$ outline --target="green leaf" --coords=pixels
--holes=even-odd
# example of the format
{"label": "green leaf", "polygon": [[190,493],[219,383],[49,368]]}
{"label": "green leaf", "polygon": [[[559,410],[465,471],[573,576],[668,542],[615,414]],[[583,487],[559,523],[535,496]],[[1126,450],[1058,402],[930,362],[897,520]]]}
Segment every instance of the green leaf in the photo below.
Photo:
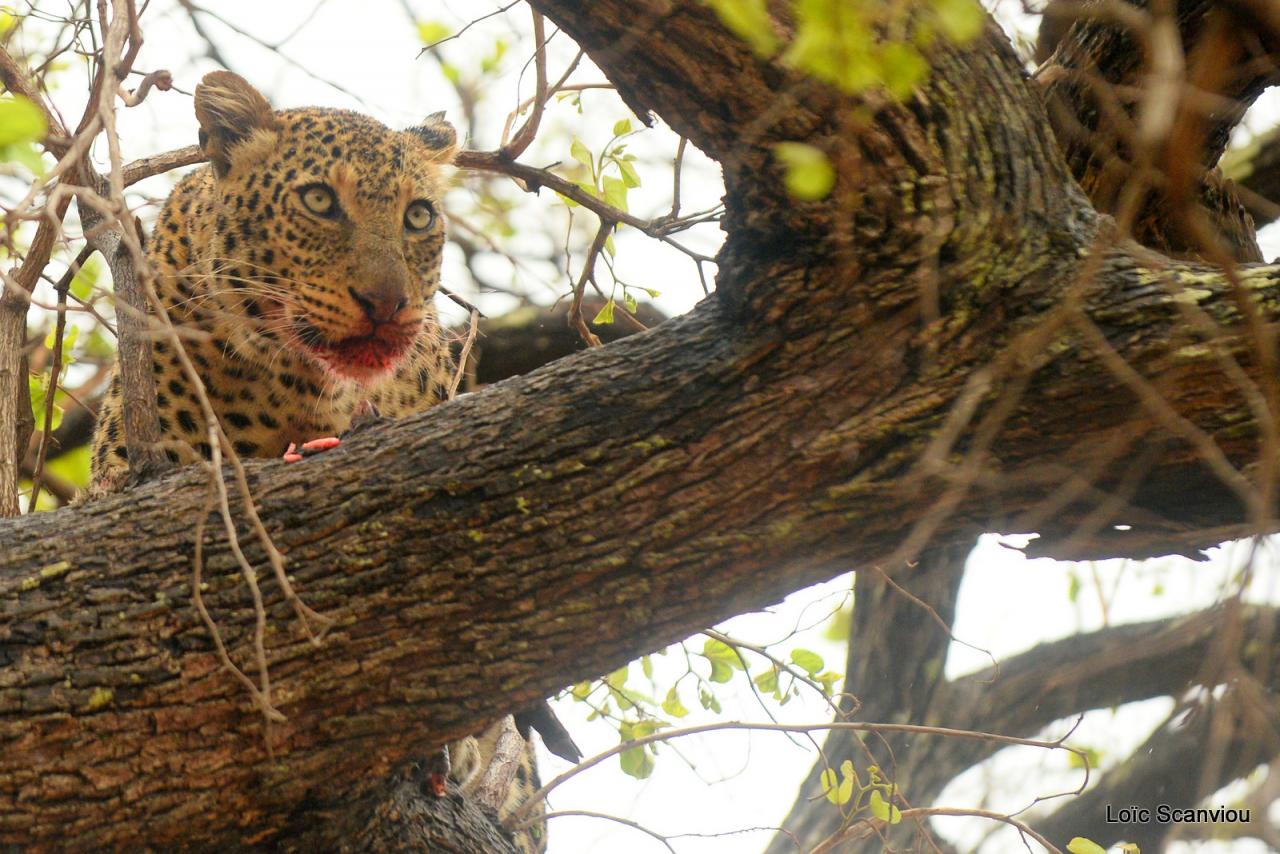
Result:
{"label": "green leaf", "polygon": [[653,734],[667,726],[665,722],[652,718],[648,718],[632,722],[631,727],[631,738],[642,738]]}
{"label": "green leaf", "polygon": [[594,157],[586,145],[579,138],[574,137],[571,143],[570,152],[572,158],[585,166],[594,173]]}
{"label": "green leaf", "polygon": [[13,162],[23,166],[34,175],[43,176],[45,172],[45,162],[40,150],[34,143],[15,143],[8,145],[0,145],[0,162]]}
{"label": "green leaf", "polygon": [[47,461],[45,469],[52,474],[78,487],[84,488],[88,486],[90,474],[91,456],[91,447],[86,444],[78,447],[53,459]]}
{"label": "green leaf", "polygon": [[611,258],[616,257],[616,248],[612,232],[605,238],[604,250]]}
{"label": "green leaf", "polygon": [[886,89],[896,98],[905,99],[926,79],[929,71],[929,65],[916,47],[905,43],[891,43],[884,46],[880,53],[880,61],[881,77]]}
{"label": "green leaf", "polygon": [[717,714],[721,713],[721,706],[717,698],[707,689],[699,687],[699,700],[702,707]]}
{"label": "green leaf", "polygon": [[498,67],[509,46],[505,40],[500,39],[496,41],[493,54],[488,57],[483,58],[480,65],[483,73],[489,73],[495,71]]}
{"label": "green leaf", "polygon": [[1069,574],[1068,581],[1068,599],[1070,603],[1076,603],[1082,588],[1082,583],[1078,575],[1073,571]]}
{"label": "green leaf", "polygon": [[939,28],[945,36],[954,42],[965,43],[975,38],[981,33],[986,15],[980,4],[974,0],[933,0],[933,12],[936,17]]}
{"label": "green leaf", "polygon": [[642,671],[645,677],[651,680],[653,677],[653,665],[649,655],[641,656],[641,663]]}
{"label": "green leaf", "polygon": [[747,42],[757,54],[766,57],[771,56],[777,52],[780,43],[773,29],[773,24],[766,5],[766,0],[704,0],[716,13],[725,27],[737,36]]}
{"label": "green leaf", "polygon": [[825,795],[831,803],[839,805],[839,780],[836,773],[833,769],[827,768],[822,771],[820,779]]}
{"label": "green leaf", "polygon": [[37,142],[43,139],[48,129],[45,119],[39,108],[29,100],[21,96],[13,96],[0,99],[0,146],[8,146],[20,143]]}
{"label": "green leaf", "polygon": [[605,681],[608,686],[615,689],[622,689],[625,685],[628,677],[629,665],[625,665],[611,673],[605,677]]}
{"label": "green leaf", "polygon": [[97,281],[100,271],[96,255],[86,261],[77,272],[73,278],[69,288],[70,294],[80,301],[88,300]]}
{"label": "green leaf", "polygon": [[837,805],[843,805],[849,802],[853,796],[855,776],[846,771],[841,779],[833,769],[828,768],[823,770],[821,780],[825,795],[830,802]]}
{"label": "green leaf", "polygon": [[827,623],[823,630],[823,638],[834,642],[847,643],[851,631],[852,621],[852,605],[845,605],[838,610]]}
{"label": "green leaf", "polygon": [[603,196],[605,201],[613,207],[625,212],[628,210],[627,203],[627,197],[628,187],[622,179],[606,176],[603,179]]}
{"label": "green leaf", "polygon": [[630,120],[625,118],[617,121],[613,127],[613,135],[616,137],[624,135],[631,131],[631,125]]}
{"label": "green leaf", "polygon": [[[62,343],[62,352],[64,356],[74,345],[78,334],[78,328],[74,325],[64,329]],[[52,350],[55,344],[55,338],[57,330],[56,326],[48,332],[43,343],[46,349]]]}
{"label": "green leaf", "polygon": [[610,687],[610,693],[614,698],[618,705],[620,710],[625,711],[632,709],[635,705],[627,695],[620,690]]}
{"label": "green leaf", "polygon": [[713,661],[719,660],[734,669],[745,670],[745,667],[737,651],[725,643],[714,638],[707,638],[704,643],[702,655]]}
{"label": "green leaf", "polygon": [[824,152],[814,146],[793,142],[785,142],[774,145],[774,155],[784,168],[784,184],[788,192],[797,199],[815,201],[826,197],[834,186],[836,177],[835,170]]}
{"label": "green leaf", "polygon": [[710,662],[711,668],[710,681],[723,684],[732,681],[733,669],[723,661],[712,659]]}
{"label": "green leaf", "polygon": [[614,322],[614,301],[610,298],[592,320],[592,324],[596,325],[611,324]]}
{"label": "green leaf", "polygon": [[655,289],[645,287],[643,288],[650,297],[655,299],[661,296],[661,292]]}
{"label": "green leaf", "polygon": [[663,711],[675,718],[681,718],[688,715],[688,710],[683,704],[680,698],[676,687],[672,685],[661,705]]}
{"label": "green leaf", "polygon": [[589,681],[584,681],[575,684],[571,690],[571,694],[576,700],[581,701],[587,699],[591,693],[592,685]]}
{"label": "green leaf", "polygon": [[791,661],[803,669],[811,676],[815,676],[822,671],[824,664],[822,657],[816,653],[806,649],[800,648],[795,648],[791,654]]}
{"label": "green leaf", "polygon": [[1093,841],[1083,837],[1073,837],[1067,845],[1067,850],[1073,854],[1106,854],[1105,849]]}
{"label": "green leaf", "polygon": [[624,751],[620,755],[620,764],[623,772],[637,779],[646,779],[652,774],[654,767],[653,759],[647,750],[643,747],[635,747]]}
{"label": "green leaf", "polygon": [[870,793],[869,805],[871,812],[876,818],[891,824],[898,824],[902,817],[899,809],[885,800],[877,788]]}
{"label": "green leaf", "polygon": [[619,168],[623,181],[628,188],[635,188],[640,186],[641,182],[632,161],[620,159],[615,161]]}
{"label": "green leaf", "polygon": [[753,682],[761,692],[775,695],[779,695],[778,677],[778,673],[775,668],[771,668],[753,677]]}
{"label": "green leaf", "polygon": [[424,45],[433,45],[449,37],[452,33],[451,29],[446,24],[436,21],[425,21],[416,23],[417,36]]}
{"label": "green leaf", "polygon": [[629,292],[624,292],[623,301],[624,306],[627,311],[634,314],[637,311],[638,303],[634,295]]}
{"label": "green leaf", "polygon": [[32,376],[29,380],[29,390],[33,413],[37,427],[51,431],[57,429],[61,422],[64,408],[56,403],[57,397],[51,413],[50,423],[46,425],[45,420],[46,392],[44,382],[39,378]]}

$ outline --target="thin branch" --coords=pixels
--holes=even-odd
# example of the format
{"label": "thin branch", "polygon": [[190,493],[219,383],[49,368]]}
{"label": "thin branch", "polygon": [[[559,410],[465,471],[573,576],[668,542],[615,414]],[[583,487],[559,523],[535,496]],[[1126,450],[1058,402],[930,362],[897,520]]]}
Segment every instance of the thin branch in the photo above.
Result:
{"label": "thin branch", "polygon": [[588,280],[594,281],[594,273],[595,263],[614,227],[612,223],[602,220],[584,261],[584,266],[573,291],[574,297],[568,315],[568,322],[579,334],[583,341],[590,347],[600,347],[601,343],[600,338],[590,331],[583,317],[581,309],[585,286]]}
{"label": "thin branch", "polygon": [[544,18],[535,8],[532,12],[535,47],[535,62],[536,85],[532,114],[508,144],[501,147],[500,152],[504,157],[514,160],[527,149],[536,136],[548,96],[545,27]]}
{"label": "thin branch", "polygon": [[44,481],[44,470],[52,429],[54,406],[62,365],[62,355],[65,327],[67,294],[72,281],[93,251],[92,247],[85,246],[55,285],[58,301],[58,309],[55,326],[52,361],[45,399],[44,422],[32,476],[32,488],[28,504],[29,511],[34,513]]}

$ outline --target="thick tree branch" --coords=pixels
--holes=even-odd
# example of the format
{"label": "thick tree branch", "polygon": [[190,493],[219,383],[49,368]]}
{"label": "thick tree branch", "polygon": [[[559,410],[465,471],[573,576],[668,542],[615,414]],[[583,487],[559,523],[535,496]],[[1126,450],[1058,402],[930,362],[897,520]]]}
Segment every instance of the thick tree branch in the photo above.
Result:
{"label": "thick tree branch", "polygon": [[[348,440],[340,449],[291,467],[268,461],[246,464],[261,517],[305,600],[334,621],[323,648],[312,649],[272,577],[263,573],[270,627],[265,643],[276,705],[288,719],[272,728],[270,754],[254,706],[220,664],[190,600],[194,521],[206,513],[203,472],[189,471],[92,505],[0,524],[0,841],[45,845],[73,834],[87,846],[210,845],[253,844],[278,835],[299,803],[322,810],[359,796],[399,763],[551,692],[853,565],[881,564],[891,573],[928,541],[953,542],[1032,519],[1049,542],[1096,523],[1100,494],[1145,526],[1169,531],[1271,517],[1250,493],[1249,466],[1259,458],[1249,383],[1256,381],[1232,288],[1213,268],[1173,263],[1115,239],[1077,192],[1007,41],[992,24],[976,45],[934,49],[931,79],[909,103],[844,97],[754,57],[697,2],[603,0],[587,4],[541,0],[534,5],[576,37],[637,109],[653,108],[726,166],[726,238],[717,293],[684,318]],[[219,525],[209,525],[204,597],[235,661],[250,661],[254,620],[247,592]],[[841,175],[829,199],[798,204],[787,195],[769,145],[797,138],[822,146]],[[1256,266],[1240,274],[1266,320],[1280,316],[1280,270]],[[1136,482],[1100,456],[1126,455],[1136,442],[1152,449]],[[1133,370],[1120,382],[1113,356]],[[1107,544],[1095,525],[1083,541]]]}

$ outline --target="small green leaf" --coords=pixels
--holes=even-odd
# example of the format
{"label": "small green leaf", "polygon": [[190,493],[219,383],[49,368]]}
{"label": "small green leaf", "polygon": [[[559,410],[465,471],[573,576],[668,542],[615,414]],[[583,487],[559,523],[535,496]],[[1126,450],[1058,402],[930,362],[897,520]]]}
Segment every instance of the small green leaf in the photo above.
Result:
{"label": "small green leaf", "polygon": [[981,32],[985,21],[986,13],[976,0],[932,0],[933,11],[941,31],[950,40],[957,43],[966,43],[977,37]]}
{"label": "small green leaf", "polygon": [[509,45],[505,40],[499,39],[495,44],[493,54],[482,59],[480,64],[482,72],[487,74],[494,71],[498,68],[502,58],[507,50]]}
{"label": "small green leaf", "polygon": [[572,158],[590,169],[594,171],[594,157],[586,145],[579,138],[574,137],[571,143],[570,152]]}
{"label": "small green leaf", "polygon": [[709,690],[699,687],[699,700],[702,707],[717,714],[721,713],[721,705],[716,697]]}
{"label": "small green leaf", "polygon": [[646,779],[652,774],[654,766],[653,760],[648,751],[641,747],[635,747],[624,751],[620,755],[620,762],[623,772],[637,779]]}
{"label": "small green leaf", "polygon": [[628,160],[619,159],[615,161],[619,168],[623,180],[628,188],[635,188],[640,186],[641,182],[632,162]]}
{"label": "small green leaf", "polygon": [[617,121],[613,127],[613,135],[616,137],[629,133],[631,130],[631,125],[630,120],[625,118]]}
{"label": "small green leaf", "polygon": [[649,679],[653,679],[653,665],[649,655],[641,656],[641,665],[644,676]]}
{"label": "small green leaf", "polygon": [[100,269],[98,265],[96,255],[87,260],[77,272],[73,278],[69,288],[70,294],[80,301],[88,300],[97,281]]}
{"label": "small green leaf", "polygon": [[732,681],[733,669],[723,661],[715,659],[710,659],[711,673],[709,677],[710,681],[723,684]]}
{"label": "small green leaf", "polygon": [[628,677],[629,665],[625,665],[606,676],[605,681],[608,686],[615,689],[622,689],[625,685]]}
{"label": "small green leaf", "polygon": [[779,691],[778,680],[778,674],[776,669],[771,668],[756,675],[753,679],[754,683],[760,691],[764,693],[777,695]]}
{"label": "small green leaf", "polygon": [[611,258],[616,257],[616,248],[612,232],[605,238],[604,250]]}
{"label": "small green leaf", "polygon": [[823,670],[824,662],[821,656],[809,650],[801,648],[795,648],[791,654],[791,661],[803,669],[811,676],[815,676]]}
{"label": "small green leaf", "polygon": [[627,185],[623,180],[606,175],[603,179],[603,196],[605,201],[613,207],[625,212],[628,210],[627,201],[627,195],[628,189]]}
{"label": "small green leaf", "polygon": [[650,297],[655,299],[661,296],[661,292],[655,289],[649,288],[645,287],[647,288],[643,288]]}
{"label": "small green leaf", "polygon": [[1106,854],[1105,849],[1093,841],[1083,837],[1073,837],[1067,845],[1067,850],[1073,854]]}
{"label": "small green leaf", "polygon": [[917,48],[911,44],[901,43],[891,43],[884,46],[880,53],[880,65],[882,81],[886,89],[896,98],[905,99],[926,79],[929,71],[929,65]]}
{"label": "small green leaf", "polygon": [[591,695],[592,684],[586,680],[575,684],[570,692],[573,698],[579,701],[587,699]]}
{"label": "small green leaf", "polygon": [[426,21],[416,23],[417,35],[422,43],[429,46],[438,43],[451,35],[451,29],[446,25],[437,21]]}
{"label": "small green leaf", "polygon": [[7,146],[19,143],[37,142],[44,138],[47,131],[47,124],[43,115],[39,108],[29,100],[21,96],[0,98],[0,146]]}
{"label": "small green leaf", "polygon": [[870,793],[869,805],[871,812],[876,818],[891,824],[898,824],[902,817],[899,809],[885,800],[877,788]]}
{"label": "small green leaf", "polygon": [[672,685],[661,705],[663,711],[675,718],[681,718],[688,715],[688,710],[683,704],[680,698],[676,687]]}
{"label": "small green leaf", "polygon": [[822,771],[820,779],[826,798],[833,804],[839,804],[839,781],[836,773],[833,769],[827,768]]}
{"label": "small green leaf", "polygon": [[610,298],[592,320],[592,324],[599,325],[612,324],[614,321],[614,301]]}
{"label": "small green leaf", "polygon": [[814,146],[793,142],[785,142],[774,145],[774,155],[784,167],[784,184],[791,195],[802,200],[813,201],[825,198],[834,186],[836,177],[835,170],[824,152]]}
{"label": "small green leaf", "polygon": [[855,777],[845,774],[842,778],[837,791],[837,804],[842,805],[847,804],[853,798]]}
{"label": "small green leaf", "polygon": [[43,176],[45,172],[45,162],[39,149],[34,143],[15,143],[8,145],[0,145],[0,162],[12,162],[23,166],[34,175]]}
{"label": "small green leaf", "polygon": [[773,30],[773,24],[766,5],[766,0],[704,0],[716,13],[725,27],[740,38],[747,42],[758,55],[769,57],[778,51],[779,41]]}

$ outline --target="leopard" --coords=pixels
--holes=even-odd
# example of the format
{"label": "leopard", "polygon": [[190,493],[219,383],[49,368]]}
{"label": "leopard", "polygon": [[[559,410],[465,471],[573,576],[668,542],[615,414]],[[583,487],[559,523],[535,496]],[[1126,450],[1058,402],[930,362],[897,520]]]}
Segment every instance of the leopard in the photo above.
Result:
{"label": "leopard", "polygon": [[[157,304],[180,334],[181,348],[170,337],[154,336],[152,362],[162,446],[171,460],[184,465],[210,459],[220,431],[238,456],[298,459],[295,447],[314,437],[338,437],[364,414],[396,419],[448,400],[456,368],[434,304],[446,238],[441,199],[447,188],[444,174],[459,148],[456,130],[438,112],[406,130],[392,130],[374,118],[344,109],[316,107],[277,110],[243,77],[224,69],[206,74],[193,93],[199,145],[208,162],[178,182],[160,211],[146,248]],[[91,449],[91,494],[115,493],[128,483],[128,451],[124,441],[122,384],[117,364],[102,403]],[[500,721],[484,732],[453,742],[442,755],[455,757],[449,775],[465,798],[490,760]],[[498,814],[500,821],[513,815],[539,785],[532,742],[528,740]],[[536,824],[511,834],[520,854],[539,854],[546,849],[546,830]],[[205,402],[217,420],[210,425]]]}

